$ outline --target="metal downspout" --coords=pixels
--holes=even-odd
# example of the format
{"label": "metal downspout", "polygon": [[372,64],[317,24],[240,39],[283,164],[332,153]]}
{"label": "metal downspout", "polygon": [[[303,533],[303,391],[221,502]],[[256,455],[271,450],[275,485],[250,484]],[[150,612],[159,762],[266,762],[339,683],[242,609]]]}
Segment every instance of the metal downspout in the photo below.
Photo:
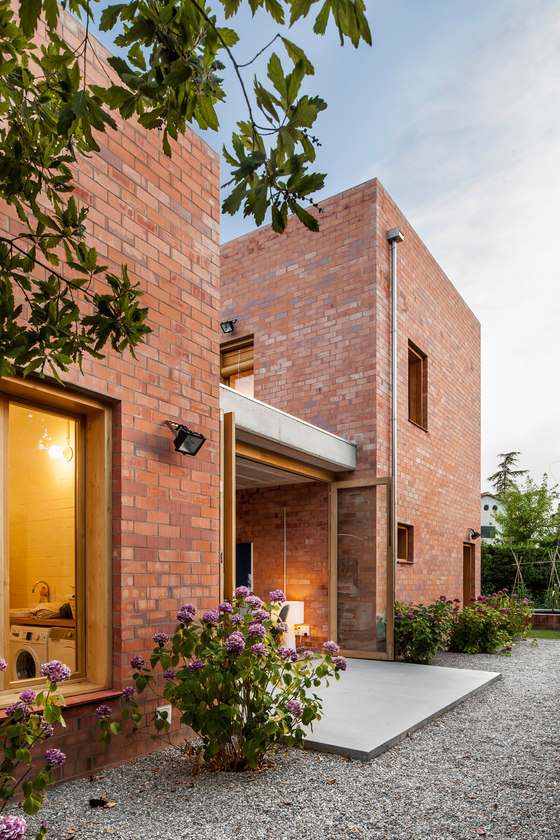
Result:
{"label": "metal downspout", "polygon": [[393,579],[393,604],[396,598],[397,548],[398,529],[397,510],[397,374],[397,244],[405,239],[397,226],[387,231],[387,237],[391,247],[391,466],[392,488],[392,519]]}

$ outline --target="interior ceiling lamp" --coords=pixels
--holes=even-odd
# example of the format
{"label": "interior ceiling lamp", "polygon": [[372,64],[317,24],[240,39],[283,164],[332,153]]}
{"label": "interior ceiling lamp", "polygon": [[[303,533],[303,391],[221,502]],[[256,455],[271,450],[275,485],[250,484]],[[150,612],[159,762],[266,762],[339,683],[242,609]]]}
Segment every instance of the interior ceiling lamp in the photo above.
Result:
{"label": "interior ceiling lamp", "polygon": [[183,454],[187,454],[192,456],[196,455],[206,440],[206,437],[200,433],[190,430],[187,426],[168,420],[165,423],[175,436],[174,442],[175,450]]}
{"label": "interior ceiling lamp", "polygon": [[470,534],[472,540],[474,540],[478,539],[481,535],[480,533],[471,528],[467,529]]}
{"label": "interior ceiling lamp", "polygon": [[228,334],[233,332],[238,319],[232,319],[220,323],[221,330],[224,334]]}

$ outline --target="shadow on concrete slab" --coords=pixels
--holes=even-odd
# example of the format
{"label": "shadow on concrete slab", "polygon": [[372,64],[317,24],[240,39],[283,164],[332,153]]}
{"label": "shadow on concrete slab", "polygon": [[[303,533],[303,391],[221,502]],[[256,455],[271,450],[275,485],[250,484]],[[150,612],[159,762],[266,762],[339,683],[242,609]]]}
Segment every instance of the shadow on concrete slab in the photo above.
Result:
{"label": "shadow on concrete slab", "polygon": [[341,673],[341,680],[316,690],[323,700],[323,719],[315,724],[305,744],[306,748],[350,757],[357,760],[368,761],[403,740],[409,732],[415,731],[485,687],[501,678],[501,673],[371,660],[350,659],[346,673]]}

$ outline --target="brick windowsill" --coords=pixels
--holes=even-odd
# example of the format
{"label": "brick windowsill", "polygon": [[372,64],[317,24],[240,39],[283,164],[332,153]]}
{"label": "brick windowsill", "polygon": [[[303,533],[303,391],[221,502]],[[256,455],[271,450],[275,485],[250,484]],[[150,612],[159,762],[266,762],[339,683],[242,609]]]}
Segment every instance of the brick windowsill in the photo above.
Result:
{"label": "brick windowsill", "polygon": [[[70,708],[82,705],[97,703],[104,700],[110,700],[121,696],[122,691],[113,689],[101,689],[65,697],[66,704],[66,708]],[[1,698],[7,705],[14,702],[18,698],[14,695],[9,697]],[[0,721],[5,720],[6,716],[5,708],[0,711]]]}

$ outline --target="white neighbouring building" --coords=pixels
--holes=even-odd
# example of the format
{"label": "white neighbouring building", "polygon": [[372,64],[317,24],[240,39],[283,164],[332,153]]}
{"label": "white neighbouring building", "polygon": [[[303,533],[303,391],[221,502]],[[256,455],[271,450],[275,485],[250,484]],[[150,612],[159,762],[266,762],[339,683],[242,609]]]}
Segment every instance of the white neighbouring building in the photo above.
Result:
{"label": "white neighbouring building", "polygon": [[497,496],[488,492],[481,493],[481,539],[489,543],[493,543],[499,535],[499,528],[494,520],[495,513],[502,510],[502,506]]}

